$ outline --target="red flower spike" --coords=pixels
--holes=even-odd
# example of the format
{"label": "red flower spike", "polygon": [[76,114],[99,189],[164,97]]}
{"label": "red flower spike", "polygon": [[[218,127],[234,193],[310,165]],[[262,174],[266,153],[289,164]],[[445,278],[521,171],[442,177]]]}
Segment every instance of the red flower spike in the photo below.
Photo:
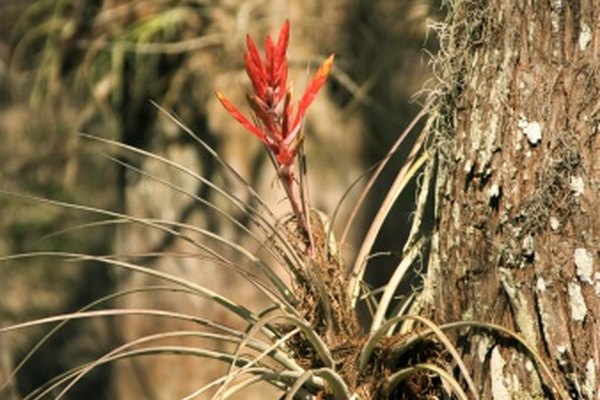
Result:
{"label": "red flower spike", "polygon": [[216,93],[219,100],[231,115],[249,131],[260,139],[277,160],[281,167],[290,166],[294,163],[301,143],[303,139],[300,133],[300,125],[308,108],[327,79],[332,68],[334,55],[330,56],[319,68],[299,101],[295,115],[293,111],[292,98],[287,82],[288,74],[287,48],[289,41],[290,24],[287,20],[280,30],[276,44],[269,35],[265,40],[265,58],[262,58],[253,40],[248,35],[246,38],[247,50],[244,56],[246,71],[251,81],[253,91],[247,96],[255,121],[255,125],[242,115],[238,109],[220,93]]}
{"label": "red flower spike", "polygon": [[267,85],[266,78],[267,75],[265,67],[262,62],[258,51],[251,38],[248,35],[246,39],[248,50],[244,55],[244,59],[247,73],[251,80],[256,93],[260,98],[264,97]]}
{"label": "red flower spike", "polygon": [[228,112],[249,131],[259,138],[262,141],[266,144],[268,144],[265,137],[264,133],[257,127],[250,122],[234,105],[219,92],[215,92],[216,96],[221,103]]}
{"label": "red flower spike", "polygon": [[281,94],[284,95],[288,92],[287,88],[286,88],[288,76],[288,64],[287,59],[284,58],[282,62],[280,67],[280,71],[281,71],[279,75],[280,80],[279,85],[279,89]]}
{"label": "red flower spike", "polygon": [[290,25],[288,20],[286,20],[280,31],[278,38],[278,42],[276,47],[278,51],[278,59],[285,59],[285,57],[289,40],[289,35]]}
{"label": "red flower spike", "polygon": [[270,36],[267,36],[265,43],[265,53],[266,61],[265,61],[267,73],[267,77],[269,86],[273,88],[275,84],[276,77],[274,67],[275,62],[274,57],[274,46]]}
{"label": "red flower spike", "polygon": [[276,43],[267,35],[265,42],[265,56],[263,60],[251,37],[246,37],[247,50],[243,57],[247,73],[252,83],[252,90],[247,97],[253,114],[254,124],[247,118],[227,99],[217,91],[216,96],[228,112],[249,131],[264,143],[268,151],[277,164],[277,172],[291,204],[299,230],[307,235],[309,244],[307,252],[311,254],[313,250],[313,242],[306,213],[311,209],[307,199],[302,197],[298,182],[295,177],[294,168],[297,156],[304,138],[300,128],[306,111],[329,76],[333,63],[334,56],[329,56],[319,68],[299,101],[295,115],[291,91],[288,87],[288,63],[286,54],[289,40],[290,23],[286,21],[280,31]]}
{"label": "red flower spike", "polygon": [[327,79],[332,67],[335,55],[331,54],[320,67],[313,78],[306,90],[299,103],[296,118],[293,125],[292,124],[293,129],[300,123],[306,111]]}
{"label": "red flower spike", "polygon": [[281,141],[281,135],[277,128],[276,123],[270,115],[265,103],[257,96],[253,95],[248,95],[248,102],[256,118],[262,123],[264,128],[263,133],[268,139],[265,143],[268,144],[276,143]]}

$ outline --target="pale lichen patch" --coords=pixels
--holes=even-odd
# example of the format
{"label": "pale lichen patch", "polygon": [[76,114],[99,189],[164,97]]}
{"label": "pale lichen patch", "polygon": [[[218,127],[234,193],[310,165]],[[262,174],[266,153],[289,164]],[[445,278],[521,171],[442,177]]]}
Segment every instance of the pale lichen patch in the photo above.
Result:
{"label": "pale lichen patch", "polygon": [[563,0],[551,0],[550,4],[553,12],[552,13],[551,19],[552,27],[554,32],[558,32],[560,30],[561,22],[561,18],[563,6]]}
{"label": "pale lichen patch", "polygon": [[593,358],[591,358],[586,362],[585,375],[585,380],[583,386],[583,393],[586,398],[593,399],[594,397],[594,392],[596,389],[596,366]]}
{"label": "pale lichen patch", "polygon": [[546,284],[543,278],[542,277],[538,277],[536,284],[536,289],[537,287],[538,292],[542,293],[546,291]]}
{"label": "pale lichen patch", "polygon": [[579,322],[583,322],[587,314],[587,306],[584,298],[582,292],[581,287],[578,283],[569,282],[568,286],[569,302],[571,313],[571,317],[574,321]]}
{"label": "pale lichen patch", "polygon": [[500,187],[498,184],[494,183],[489,189],[488,191],[488,195],[490,199],[497,199],[500,195]]}
{"label": "pale lichen patch", "polygon": [[467,175],[472,173],[473,169],[473,161],[469,159],[469,160],[466,161],[463,168],[464,173],[467,174]]}
{"label": "pale lichen patch", "polygon": [[570,190],[574,193],[575,197],[579,197],[584,192],[585,186],[583,178],[579,176],[571,176],[569,180],[569,186]]}
{"label": "pale lichen patch", "polygon": [[549,223],[550,221],[550,225],[551,229],[556,231],[560,227],[560,223],[558,219],[555,217],[551,217]]}
{"label": "pale lichen patch", "polygon": [[523,238],[522,245],[522,247],[523,255],[528,258],[532,258],[535,254],[535,241],[532,235],[528,235]]}
{"label": "pale lichen patch", "polygon": [[506,362],[502,356],[498,347],[494,347],[492,351],[490,360],[491,382],[492,399],[497,400],[510,400],[511,396],[504,377],[504,367]]}
{"label": "pale lichen patch", "polygon": [[454,225],[454,228],[457,229],[461,226],[460,209],[460,205],[458,202],[454,202],[454,203],[452,207],[452,217]]}
{"label": "pale lichen patch", "polygon": [[581,29],[578,40],[579,47],[581,51],[585,51],[592,39],[592,33],[591,29],[589,25],[585,23],[582,23],[581,28]]}
{"label": "pale lichen patch", "polygon": [[477,353],[479,360],[481,363],[485,362],[488,353],[491,346],[491,340],[486,336],[482,336],[478,343],[477,352]]}
{"label": "pale lichen patch", "polygon": [[525,117],[521,117],[518,122],[518,126],[521,131],[526,137],[529,143],[533,146],[537,145],[541,141],[542,137],[542,129],[541,125],[537,122],[533,121],[534,122],[529,122]]}
{"label": "pale lichen patch", "polygon": [[567,356],[568,346],[564,345],[558,345],[556,348],[555,358],[559,364],[560,365],[564,367],[568,365],[568,360]]}
{"label": "pale lichen patch", "polygon": [[576,267],[576,273],[580,281],[587,283],[592,284],[593,265],[593,261],[592,254],[584,248],[577,248],[574,252],[574,260]]}
{"label": "pale lichen patch", "polygon": [[594,273],[595,287],[595,292],[597,297],[600,297],[600,272],[596,272]]}

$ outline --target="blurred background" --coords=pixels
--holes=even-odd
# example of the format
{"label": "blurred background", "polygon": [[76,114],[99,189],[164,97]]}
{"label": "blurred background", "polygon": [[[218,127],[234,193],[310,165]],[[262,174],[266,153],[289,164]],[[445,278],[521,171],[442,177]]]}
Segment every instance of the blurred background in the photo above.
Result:
{"label": "blurred background", "polygon": [[[436,47],[435,35],[428,28],[430,22],[442,19],[438,0],[0,0],[0,189],[144,217],[178,221],[208,228],[243,245],[248,239],[201,204],[118,163],[117,159],[225,207],[229,207],[203,184],[157,161],[102,145],[77,133],[84,133],[141,148],[179,163],[242,197],[247,196],[187,134],[151,104],[151,100],[177,115],[187,126],[208,143],[272,204],[277,215],[284,216],[288,209],[261,145],[223,110],[212,94],[216,88],[242,108],[248,83],[243,66],[246,33],[261,45],[266,34],[276,35],[285,18],[291,20],[290,71],[296,94],[301,93],[312,73],[328,54],[336,53],[334,73],[309,112],[305,125],[312,205],[330,215],[351,182],[382,157],[420,107],[432,78],[428,62]],[[0,256],[35,251],[69,251],[90,254],[144,254],[144,265],[181,275],[250,305],[261,303],[244,278],[202,260],[170,256],[189,250],[172,236],[130,224],[108,224],[75,230],[67,229],[102,220],[98,215],[0,193]],[[0,326],[45,316],[71,312],[100,297],[120,291],[154,284],[149,278],[91,263],[65,263],[43,257],[0,263]],[[173,323],[146,318],[130,318],[94,319],[71,324],[43,346],[10,384],[0,390],[0,399],[18,399],[60,372],[101,355],[127,340],[172,328]],[[69,399],[170,399],[182,397],[219,375],[219,367],[188,358],[149,358],[119,362],[98,370],[70,391]],[[400,254],[412,210],[414,189],[395,207],[375,248],[386,252],[368,278],[374,288],[388,276]],[[111,303],[113,307],[166,308],[207,316],[235,326],[225,312],[206,302],[190,302],[174,293],[125,295]],[[48,329],[38,328],[0,337],[0,382],[5,377]],[[396,157],[360,216],[351,237],[359,242],[386,189],[410,148],[410,141]],[[344,246],[346,254],[353,255],[352,241]],[[342,222],[350,209],[346,205],[338,219]]]}

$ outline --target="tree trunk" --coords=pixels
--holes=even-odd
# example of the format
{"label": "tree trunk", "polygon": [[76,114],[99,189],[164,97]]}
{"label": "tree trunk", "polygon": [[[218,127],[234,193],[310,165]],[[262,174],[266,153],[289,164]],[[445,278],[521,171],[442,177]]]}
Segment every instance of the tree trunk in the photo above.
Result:
{"label": "tree trunk", "polygon": [[[600,273],[598,268],[600,243],[600,166],[600,8],[594,0],[456,1],[449,2],[449,18],[441,29],[442,55],[438,62],[443,83],[439,113],[435,118],[437,159],[436,222],[429,270],[422,298],[431,316],[440,323],[461,320],[483,321],[501,324],[519,333],[539,352],[565,390],[576,399],[600,399],[600,326]],[[511,343],[482,332],[471,332],[464,350],[468,365],[484,399],[529,398],[552,398],[545,377],[539,377],[528,358]]]}

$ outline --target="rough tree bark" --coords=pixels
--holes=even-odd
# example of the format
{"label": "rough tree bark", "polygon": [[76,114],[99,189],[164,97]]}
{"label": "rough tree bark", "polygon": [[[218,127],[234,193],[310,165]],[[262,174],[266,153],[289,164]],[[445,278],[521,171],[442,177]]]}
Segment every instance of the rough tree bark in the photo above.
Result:
{"label": "rough tree bark", "polygon": [[[448,1],[449,16],[441,30],[442,50],[438,73],[444,83],[436,121],[437,179],[435,186],[436,221],[430,266],[422,299],[432,317],[439,322],[469,320],[499,323],[516,331],[533,344],[573,399],[600,399],[600,324],[600,274],[598,266],[600,253],[600,79],[600,6],[594,0]],[[470,333],[465,347],[466,359],[484,399],[553,398],[526,358],[513,345],[482,333]]]}

